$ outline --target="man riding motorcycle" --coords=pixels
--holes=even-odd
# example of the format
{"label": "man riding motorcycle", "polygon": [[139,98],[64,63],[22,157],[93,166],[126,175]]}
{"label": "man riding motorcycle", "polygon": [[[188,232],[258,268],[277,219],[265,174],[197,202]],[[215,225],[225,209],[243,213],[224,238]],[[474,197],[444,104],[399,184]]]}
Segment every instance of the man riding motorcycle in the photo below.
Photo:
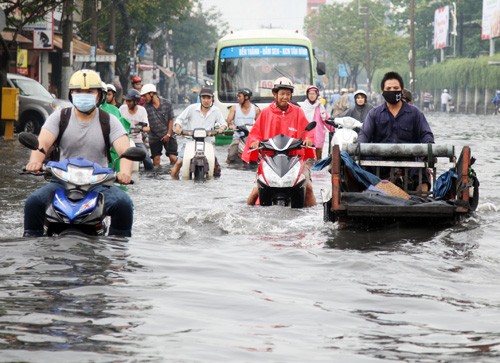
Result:
{"label": "man riding motorcycle", "polygon": [[[248,137],[242,156],[242,160],[248,163],[251,161],[257,161],[258,157],[258,152],[250,149],[257,149],[261,141],[271,138],[277,135],[282,134],[295,138],[304,138],[304,146],[313,146],[314,132],[305,132],[305,129],[309,122],[301,108],[291,103],[294,86],[291,80],[285,77],[280,77],[274,81],[274,86],[272,90],[274,101],[270,106],[262,110],[253,127]],[[305,167],[303,172],[307,180],[306,188],[305,207],[316,205],[316,200],[313,191],[309,167]],[[304,159],[315,158],[315,152],[313,148],[306,148],[298,151]],[[247,201],[248,205],[254,205],[258,197],[258,188],[254,187]]]}
{"label": "man riding motorcycle", "polygon": [[[38,137],[40,149],[49,150],[54,144],[58,144],[60,151],[60,159],[83,157],[102,166],[106,166],[108,162],[108,143],[104,140],[101,119],[104,112],[98,108],[105,98],[100,77],[94,70],[79,70],[72,75],[69,82],[69,100],[74,104],[70,111],[71,115],[65,129],[61,129],[61,114],[65,109],[54,112],[47,119],[42,128]],[[109,187],[100,185],[95,190],[104,194],[106,213],[112,218],[108,235],[125,236],[130,236],[133,220],[133,206],[130,197],[122,190],[116,186]],[[45,211],[51,200],[51,193],[61,186],[57,182],[50,182],[31,194],[25,202],[24,231],[24,237],[42,236],[44,232],[44,223]],[[109,114],[109,145],[114,147],[119,156],[130,147],[128,135],[123,126],[115,116]],[[32,172],[37,172],[41,170],[46,155],[37,150],[33,150],[25,171]],[[117,181],[123,184],[130,184],[133,162],[125,159],[120,159],[121,171],[117,173]]]}

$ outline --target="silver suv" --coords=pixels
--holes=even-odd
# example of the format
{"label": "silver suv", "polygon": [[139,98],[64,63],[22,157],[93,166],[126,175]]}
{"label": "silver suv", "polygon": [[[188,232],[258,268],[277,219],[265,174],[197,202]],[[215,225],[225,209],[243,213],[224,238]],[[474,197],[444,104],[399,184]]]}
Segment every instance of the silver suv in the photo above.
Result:
{"label": "silver suv", "polygon": [[59,108],[71,107],[72,105],[69,101],[55,98],[38,82],[33,79],[16,74],[8,73],[7,78],[10,87],[14,87],[19,89],[19,120],[16,124],[16,132],[26,131],[38,134],[47,117],[55,110]]}

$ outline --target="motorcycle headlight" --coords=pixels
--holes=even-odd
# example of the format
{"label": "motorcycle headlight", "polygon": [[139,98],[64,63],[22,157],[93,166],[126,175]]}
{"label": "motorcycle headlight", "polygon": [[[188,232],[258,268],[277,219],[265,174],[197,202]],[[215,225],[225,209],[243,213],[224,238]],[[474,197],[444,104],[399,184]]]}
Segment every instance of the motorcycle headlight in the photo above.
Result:
{"label": "motorcycle headlight", "polygon": [[52,173],[58,178],[64,181],[78,186],[98,183],[104,180],[107,176],[107,174],[93,174],[94,169],[91,167],[80,167],[72,165],[68,165],[67,171],[57,168],[51,168]]}
{"label": "motorcycle headlight", "polygon": [[193,132],[193,138],[205,138],[207,135],[207,131],[204,129],[195,129]]}
{"label": "motorcycle headlight", "polygon": [[[268,164],[264,163],[263,166],[263,174],[265,175],[268,185],[272,187],[277,187],[282,188],[287,187],[291,187],[295,185],[295,182],[299,176],[301,165],[300,163],[296,163],[283,177],[280,177]],[[299,178],[304,178],[303,174]]]}

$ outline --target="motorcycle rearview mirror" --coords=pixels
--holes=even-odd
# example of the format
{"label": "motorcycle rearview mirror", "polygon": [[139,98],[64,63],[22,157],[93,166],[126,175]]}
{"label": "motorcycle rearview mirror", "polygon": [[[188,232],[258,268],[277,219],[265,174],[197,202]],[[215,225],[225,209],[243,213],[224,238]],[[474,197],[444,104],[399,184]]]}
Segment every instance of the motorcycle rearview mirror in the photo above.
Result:
{"label": "motorcycle rearview mirror", "polygon": [[24,146],[32,150],[37,150],[44,154],[46,154],[45,150],[43,148],[39,148],[39,144],[37,136],[32,133],[28,132],[21,132],[19,135],[19,142]]}
{"label": "motorcycle rearview mirror", "polygon": [[336,127],[337,125],[337,124],[334,120],[336,119],[334,118],[330,118],[326,120],[325,119],[325,123],[331,126]]}
{"label": "motorcycle rearview mirror", "polygon": [[316,121],[313,121],[311,122],[306,126],[304,131],[301,133],[300,138],[301,140],[303,136],[305,132],[306,132],[310,131],[316,127],[317,123]]}
{"label": "motorcycle rearview mirror", "polygon": [[147,155],[145,151],[141,148],[137,147],[129,147],[120,157],[120,158],[124,158],[132,161],[136,161],[139,162],[144,161]]}
{"label": "motorcycle rearview mirror", "polygon": [[317,123],[316,121],[313,121],[311,122],[306,126],[305,131],[310,131],[316,127]]}

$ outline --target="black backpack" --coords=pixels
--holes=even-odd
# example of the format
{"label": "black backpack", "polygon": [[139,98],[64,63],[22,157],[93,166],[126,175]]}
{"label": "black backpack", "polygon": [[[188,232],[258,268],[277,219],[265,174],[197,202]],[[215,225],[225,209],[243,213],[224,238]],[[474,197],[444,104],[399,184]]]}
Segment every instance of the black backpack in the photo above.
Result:
{"label": "black backpack", "polygon": [[[59,127],[59,133],[57,139],[47,153],[46,156],[45,162],[50,161],[59,161],[60,157],[60,148],[59,146],[62,136],[68,125],[71,114],[72,107],[68,107],[61,110]],[[111,145],[110,144],[109,138],[111,130],[110,129],[110,115],[106,112],[101,109],[98,109],[99,115],[99,119],[105,143],[105,149],[108,161],[110,164],[112,160],[110,152]]]}

